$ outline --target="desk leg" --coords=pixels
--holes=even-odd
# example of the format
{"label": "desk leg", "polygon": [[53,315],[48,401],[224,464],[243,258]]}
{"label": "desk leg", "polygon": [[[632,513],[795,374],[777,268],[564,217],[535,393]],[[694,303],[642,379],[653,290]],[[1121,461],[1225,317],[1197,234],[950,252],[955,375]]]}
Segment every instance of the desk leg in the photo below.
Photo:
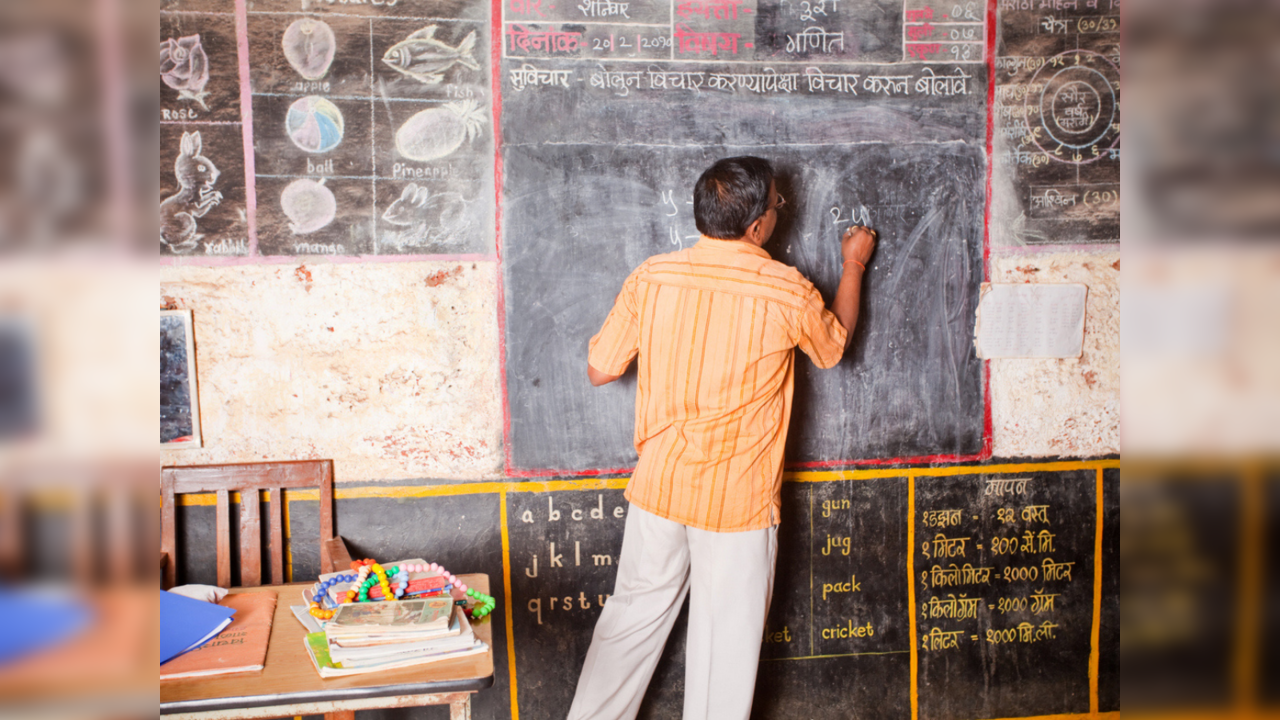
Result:
{"label": "desk leg", "polygon": [[471,693],[461,694],[461,698],[452,700],[450,704],[450,720],[471,720]]}

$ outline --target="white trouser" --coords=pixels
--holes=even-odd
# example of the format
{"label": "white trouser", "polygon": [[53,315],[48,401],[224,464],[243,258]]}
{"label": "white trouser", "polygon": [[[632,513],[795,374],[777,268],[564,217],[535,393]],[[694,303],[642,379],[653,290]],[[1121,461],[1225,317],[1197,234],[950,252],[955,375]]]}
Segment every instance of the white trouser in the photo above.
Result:
{"label": "white trouser", "polygon": [[627,517],[615,588],[598,620],[568,716],[569,720],[614,720],[635,718],[650,680],[686,594],[691,588],[683,720],[747,720],[751,707],[764,626],[772,593],[777,545],[777,526],[757,531],[718,533],[691,528],[631,506]]}

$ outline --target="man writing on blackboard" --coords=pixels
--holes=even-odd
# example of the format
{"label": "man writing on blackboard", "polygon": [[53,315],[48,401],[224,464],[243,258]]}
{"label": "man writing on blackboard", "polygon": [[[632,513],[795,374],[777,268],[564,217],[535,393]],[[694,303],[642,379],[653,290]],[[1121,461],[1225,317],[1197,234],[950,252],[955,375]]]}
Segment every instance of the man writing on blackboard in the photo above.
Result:
{"label": "man writing on blackboard", "polygon": [[783,454],[792,403],[795,346],[821,368],[831,368],[841,360],[857,321],[862,274],[876,243],[873,230],[851,227],[842,237],[843,273],[829,312],[815,287],[795,269],[771,259],[762,246],[771,238],[783,200],[777,193],[771,163],[758,157],[719,160],[699,178],[694,190],[694,214],[702,239],[690,249],[649,258],[627,278],[602,328],[590,342],[588,377],[594,386],[612,382],[638,357],[635,442],[640,458],[625,495],[630,502],[615,589],[598,620],[568,719],[634,718],[686,593],[691,593],[683,718],[747,718],[751,709],[759,652],[773,585]]}

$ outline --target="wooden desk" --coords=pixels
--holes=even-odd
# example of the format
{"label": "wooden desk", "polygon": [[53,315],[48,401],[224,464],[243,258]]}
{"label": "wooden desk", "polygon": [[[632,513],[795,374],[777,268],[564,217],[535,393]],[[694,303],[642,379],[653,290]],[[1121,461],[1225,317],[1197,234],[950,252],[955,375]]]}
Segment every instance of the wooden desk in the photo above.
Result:
{"label": "wooden desk", "polygon": [[[470,694],[494,684],[493,649],[489,653],[389,671],[326,679],[319,676],[304,646],[305,630],[292,613],[289,606],[302,604],[302,591],[312,583],[293,584],[232,589],[232,593],[274,591],[279,595],[263,672],[160,682],[160,713],[176,720],[236,720],[322,714],[352,717],[355,710],[407,707],[440,704],[451,705],[451,720],[470,720]],[[492,615],[472,626],[477,637],[492,647]],[[466,585],[488,594],[488,576],[484,574],[459,575]]]}

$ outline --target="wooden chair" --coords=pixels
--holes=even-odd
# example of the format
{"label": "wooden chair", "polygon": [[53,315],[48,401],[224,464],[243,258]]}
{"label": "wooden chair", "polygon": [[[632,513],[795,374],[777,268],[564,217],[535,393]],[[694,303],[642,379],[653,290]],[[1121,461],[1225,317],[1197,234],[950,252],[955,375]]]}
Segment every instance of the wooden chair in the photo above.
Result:
{"label": "wooden chair", "polygon": [[216,493],[217,586],[231,587],[231,552],[230,497],[234,491],[240,494],[239,528],[240,586],[262,585],[260,491],[269,491],[269,555],[271,567],[271,584],[284,584],[283,502],[285,490],[315,488],[319,490],[320,561],[322,573],[339,571],[349,567],[350,557],[343,539],[334,533],[333,508],[333,469],[331,460],[173,467],[162,468],[161,557],[163,588],[172,587],[176,581],[176,495],[193,493]]}
{"label": "wooden chair", "polygon": [[35,524],[57,518],[65,519],[63,554],[56,552],[42,561],[47,565],[52,560],[53,568],[43,566],[44,578],[75,582],[81,585],[123,585],[144,581],[154,582],[154,565],[139,567],[140,548],[154,548],[157,531],[154,509],[153,469],[129,465],[83,466],[75,463],[53,467],[17,468],[0,485],[0,579],[14,582],[26,579],[37,555],[28,543],[35,538],[28,533]]}

